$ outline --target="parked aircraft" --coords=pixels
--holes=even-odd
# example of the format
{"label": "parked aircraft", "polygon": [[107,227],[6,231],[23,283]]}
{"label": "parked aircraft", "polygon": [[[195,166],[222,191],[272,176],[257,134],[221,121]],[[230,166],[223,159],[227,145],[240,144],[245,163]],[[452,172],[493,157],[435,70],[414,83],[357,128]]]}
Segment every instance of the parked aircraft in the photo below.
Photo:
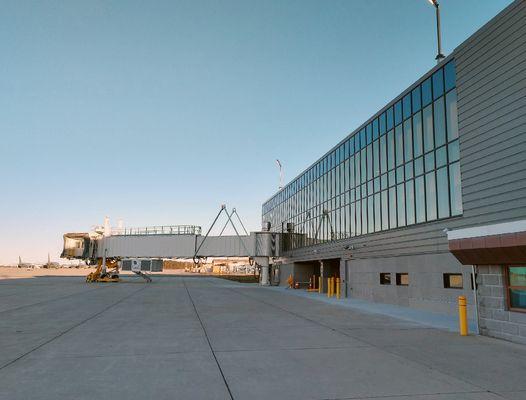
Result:
{"label": "parked aircraft", "polygon": [[19,261],[17,267],[20,268],[25,268],[29,269],[38,268],[40,267],[34,264],[28,263],[26,263],[22,262],[21,256],[19,256]]}

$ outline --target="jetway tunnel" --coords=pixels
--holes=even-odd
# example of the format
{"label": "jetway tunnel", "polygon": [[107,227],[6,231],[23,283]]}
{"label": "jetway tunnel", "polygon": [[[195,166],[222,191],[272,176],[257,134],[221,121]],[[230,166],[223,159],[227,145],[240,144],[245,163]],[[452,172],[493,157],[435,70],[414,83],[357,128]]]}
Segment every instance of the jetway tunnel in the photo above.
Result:
{"label": "jetway tunnel", "polygon": [[[68,233],[64,235],[64,249],[62,253],[62,258],[75,259],[83,259],[93,264],[99,263],[105,272],[106,260],[117,261],[147,259],[193,259],[197,265],[201,258],[216,257],[247,257],[261,269],[261,281],[265,284],[269,284],[269,268],[275,258],[280,256],[281,242],[280,233],[265,231],[248,233],[234,208],[230,214],[223,204],[219,212],[205,235],[201,235],[201,227],[189,225],[162,226],[141,228],[123,228],[111,229],[107,217],[103,227],[98,227],[88,233]],[[209,235],[212,229],[222,214],[226,214],[227,222],[218,236]],[[240,235],[232,219],[236,215],[246,235]],[[229,222],[236,234],[228,236],[222,234]]]}

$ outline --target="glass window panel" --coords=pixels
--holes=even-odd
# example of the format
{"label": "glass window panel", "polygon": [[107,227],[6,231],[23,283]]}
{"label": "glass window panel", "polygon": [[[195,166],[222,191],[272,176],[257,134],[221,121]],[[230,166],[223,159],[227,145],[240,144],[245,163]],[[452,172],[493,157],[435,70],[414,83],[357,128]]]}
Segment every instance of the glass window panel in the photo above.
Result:
{"label": "glass window panel", "polygon": [[422,106],[424,107],[431,103],[432,99],[431,86],[431,78],[427,78],[421,85],[422,95]]}
{"label": "glass window panel", "polygon": [[380,169],[379,150],[379,140],[377,140],[373,142],[373,151],[374,171],[374,175],[375,177],[379,175],[380,173]]}
{"label": "glass window panel", "polygon": [[403,99],[403,118],[405,119],[409,118],[412,114],[411,103],[411,95],[409,92]]}
{"label": "glass window panel", "polygon": [[365,128],[363,128],[360,132],[360,147],[361,149],[365,148],[365,147],[367,143],[366,132]]}
{"label": "glass window panel", "polygon": [[391,107],[389,108],[388,108],[386,112],[387,124],[387,130],[393,129],[394,125],[393,108]]}
{"label": "glass window panel", "polygon": [[367,186],[365,183],[361,185],[361,197],[363,198],[367,196]]}
{"label": "glass window panel", "polygon": [[405,185],[406,192],[405,193],[406,211],[407,225],[415,224],[415,209],[414,186],[414,180],[408,180]]}
{"label": "glass window panel", "polygon": [[405,208],[405,186],[403,183],[397,186],[397,206],[398,226],[401,227],[406,225]]}
{"label": "glass window panel", "polygon": [[420,86],[417,86],[412,92],[412,109],[413,113],[414,113],[418,112],[421,108],[421,97]]}
{"label": "glass window panel", "polygon": [[394,186],[396,183],[396,177],[395,170],[393,170],[388,173],[389,182],[389,186]]}
{"label": "glass window panel", "polygon": [[517,286],[526,287],[526,266],[510,266],[508,270],[509,284],[509,286]]}
{"label": "glass window panel", "polygon": [[350,236],[350,228],[349,209],[349,205],[346,205],[346,206],[342,208],[342,210],[344,221],[344,234],[346,238],[349,238]]}
{"label": "glass window panel", "polygon": [[418,157],[420,158],[415,159],[415,177],[424,173],[423,162],[423,157]]}
{"label": "glass window panel", "polygon": [[461,215],[463,211],[462,205],[461,184],[461,179],[459,163],[457,162],[450,165],[449,168],[450,190],[451,206],[451,216]]}
{"label": "glass window panel", "polygon": [[396,152],[396,165],[398,166],[402,164],[403,164],[404,160],[403,154],[404,152],[403,135],[402,125],[398,125],[395,129]]}
{"label": "glass window panel", "polygon": [[444,218],[449,217],[449,189],[447,168],[444,167],[437,170],[436,175],[437,182],[438,204],[438,218]]}
{"label": "glass window panel", "polygon": [[364,234],[368,233],[368,229],[367,210],[367,200],[365,197],[362,201],[362,208],[361,206],[362,212],[362,234]]}
{"label": "glass window panel", "polygon": [[377,232],[381,230],[381,208],[380,193],[376,193],[374,196],[374,231]]}
{"label": "glass window panel", "polygon": [[425,222],[425,195],[424,178],[425,177],[421,176],[417,178],[416,177],[415,182],[416,214],[416,223]]}
{"label": "glass window panel", "polygon": [[457,101],[457,97],[456,90],[451,90],[446,96],[446,117],[447,131],[448,141],[454,140],[454,139],[458,138],[458,120]]}
{"label": "glass window panel", "polygon": [[359,152],[357,152],[355,156],[355,175],[356,181],[355,179],[356,185],[359,185],[361,182],[361,175],[360,171],[361,171],[360,165],[361,161],[361,156]]}
{"label": "glass window panel", "polygon": [[382,176],[381,174],[381,189],[386,189],[388,186],[388,179],[387,174],[383,174]]}
{"label": "glass window panel", "polygon": [[354,136],[349,139],[349,154],[351,155],[355,153],[355,136]]}
{"label": "glass window panel", "polygon": [[404,166],[401,166],[397,168],[396,173],[397,177],[396,179],[397,183],[400,183],[404,181]]}
{"label": "glass window panel", "polygon": [[381,114],[379,118],[379,125],[380,135],[384,135],[386,132],[387,131],[386,126],[386,116],[385,112]]}
{"label": "glass window panel", "polygon": [[395,125],[397,125],[401,123],[402,121],[402,101],[400,100],[394,104],[394,115]]}
{"label": "glass window panel", "polygon": [[374,207],[373,196],[369,196],[368,199],[368,232],[370,233],[374,232],[375,228],[374,219]]}
{"label": "glass window panel", "polygon": [[453,142],[452,142],[448,145],[449,161],[451,163],[459,160],[459,141],[457,140]]}
{"label": "glass window panel", "polygon": [[379,192],[380,190],[380,179],[379,177],[374,179],[374,192]]}
{"label": "glass window panel", "polygon": [[350,164],[349,159],[347,159],[344,164],[343,170],[344,178],[344,191],[348,191],[350,188],[350,177],[349,173],[350,171],[349,162]]}
{"label": "glass window panel", "polygon": [[444,68],[445,82],[445,90],[447,91],[455,87],[456,83],[455,61],[453,60],[446,64]]}
{"label": "glass window panel", "polygon": [[389,228],[388,209],[388,192],[389,191],[385,190],[381,192],[382,211],[382,230],[386,230]]}
{"label": "glass window panel", "polygon": [[412,179],[414,175],[413,174],[413,162],[411,161],[405,165],[405,180]]}
{"label": "glass window panel", "polygon": [[423,125],[424,147],[424,151],[427,152],[434,148],[433,127],[433,119],[432,106],[430,105],[423,109]]}
{"label": "glass window panel", "polygon": [[526,290],[513,288],[514,289],[509,289],[509,293],[510,305],[513,308],[526,308]]}
{"label": "glass window panel", "polygon": [[361,178],[360,182],[363,183],[367,180],[367,173],[366,169],[367,165],[366,164],[367,161],[366,156],[366,149],[363,149],[361,152]]}
{"label": "glass window panel", "polygon": [[441,97],[435,101],[434,106],[434,117],[435,139],[435,146],[438,147],[446,143],[446,138],[445,113],[444,103],[444,99],[445,98]]}
{"label": "glass window panel", "polygon": [[463,277],[461,273],[446,273],[444,274],[443,275],[443,284],[444,288],[451,288],[462,289],[463,287]]}
{"label": "glass window panel", "polygon": [[354,188],[355,186],[355,163],[354,156],[351,156],[349,160],[349,184],[351,188]]}
{"label": "glass window panel", "polygon": [[404,153],[405,157],[405,161],[411,160],[413,157],[413,144],[412,129],[411,120],[409,119],[404,122],[404,146],[405,150]]}
{"label": "glass window panel", "polygon": [[426,190],[426,203],[427,219],[428,221],[435,220],[437,217],[436,193],[435,172],[425,174]]}
{"label": "glass window panel", "polygon": [[413,134],[414,142],[414,156],[417,157],[423,154],[423,136],[422,123],[421,112],[419,112],[413,116],[413,130],[414,136]]}
{"label": "glass window panel", "polygon": [[379,141],[380,143],[380,167],[381,173],[385,173],[387,170],[387,161],[386,140],[386,136],[381,136]]}
{"label": "glass window panel", "polygon": [[367,192],[370,196],[373,192],[373,181],[371,180],[367,182]]}
{"label": "glass window panel", "polygon": [[356,199],[358,200],[362,197],[361,194],[361,187],[359,184],[356,188]]}
{"label": "glass window panel", "polygon": [[443,95],[444,91],[444,86],[443,69],[438,69],[433,75],[433,98],[434,100],[438,98]]}
{"label": "glass window panel", "polygon": [[371,144],[367,146],[367,179],[372,179],[373,175],[373,147]]}
{"label": "glass window panel", "polygon": [[391,130],[387,133],[387,142],[388,162],[388,170],[394,169],[395,165],[395,149],[394,136],[394,132],[395,131]]}
{"label": "glass window panel", "polygon": [[372,124],[368,124],[366,127],[366,143],[369,144],[372,142]]}
{"label": "glass window panel", "polygon": [[436,168],[439,168],[447,164],[447,155],[446,146],[444,146],[436,150]]}
{"label": "glass window panel", "polygon": [[373,140],[375,140],[379,137],[379,133],[378,118],[375,118],[373,121],[372,125],[373,133]]}
{"label": "glass window panel", "polygon": [[389,225],[391,229],[397,227],[397,216],[396,212],[397,208],[396,199],[396,187],[393,187],[389,189]]}
{"label": "glass window panel", "polygon": [[435,169],[435,165],[434,154],[433,152],[426,154],[425,159],[425,172],[429,172]]}
{"label": "glass window panel", "polygon": [[356,231],[355,212],[355,203],[351,203],[349,210],[350,216],[349,214],[350,224],[351,236],[355,236],[356,235]]}

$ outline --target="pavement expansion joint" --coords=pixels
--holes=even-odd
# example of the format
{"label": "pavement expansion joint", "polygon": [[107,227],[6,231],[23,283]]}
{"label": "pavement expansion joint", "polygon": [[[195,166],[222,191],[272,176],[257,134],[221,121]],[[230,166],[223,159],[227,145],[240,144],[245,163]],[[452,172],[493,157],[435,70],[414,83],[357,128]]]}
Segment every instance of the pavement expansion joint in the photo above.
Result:
{"label": "pavement expansion joint", "polygon": [[224,373],[218,360],[212,345],[204,324],[199,314],[198,310],[187,286],[184,277],[183,279],[183,284],[194,310],[203,330],[204,334],[213,357],[218,368],[225,386],[231,399],[234,400],[232,392],[227,381]]}
{"label": "pavement expansion joint", "polygon": [[402,399],[406,398],[415,399],[417,395],[420,400],[424,400],[426,397],[437,396],[448,396],[470,394],[490,394],[499,395],[493,392],[484,390],[485,391],[464,391],[448,392],[426,393],[404,394],[395,395],[391,394],[390,395],[370,396],[343,397],[331,398],[321,398],[317,400],[363,400],[378,399],[382,399],[389,398],[387,399],[398,398]]}
{"label": "pavement expansion joint", "polygon": [[299,347],[295,348],[293,347],[277,347],[266,349],[242,349],[220,350],[213,350],[217,353],[225,353],[248,352],[281,352],[279,353],[288,352],[300,351],[311,350],[319,351],[326,350],[342,350],[362,348],[371,348],[371,345],[352,345],[350,346],[329,346],[307,347]]}
{"label": "pavement expansion joint", "polygon": [[83,293],[87,293],[99,290],[104,287],[98,287],[96,288],[89,289],[87,290],[83,290],[66,295],[57,297],[52,299],[48,299],[43,301],[38,302],[17,307],[4,310],[0,311],[0,314],[14,311],[18,311],[22,309],[41,305],[56,301],[65,299],[76,296]]}
{"label": "pavement expansion joint", "polygon": [[61,337],[70,332],[76,328],[95,318],[131,297],[137,293],[147,288],[147,285],[129,294],[120,299],[94,314],[77,323],[42,343],[37,346],[14,359],[1,366],[0,367],[0,371],[12,365],[18,361],[26,357],[35,351],[42,348],[57,339]]}

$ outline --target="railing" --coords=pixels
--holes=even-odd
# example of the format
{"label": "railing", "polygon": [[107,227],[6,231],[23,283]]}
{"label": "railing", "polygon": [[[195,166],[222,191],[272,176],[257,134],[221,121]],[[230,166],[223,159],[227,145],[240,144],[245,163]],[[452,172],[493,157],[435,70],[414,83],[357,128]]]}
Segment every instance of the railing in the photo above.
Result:
{"label": "railing", "polygon": [[111,231],[112,236],[121,235],[189,235],[201,235],[201,226],[185,225],[169,225],[167,226],[155,226],[145,227],[123,228],[112,228]]}

